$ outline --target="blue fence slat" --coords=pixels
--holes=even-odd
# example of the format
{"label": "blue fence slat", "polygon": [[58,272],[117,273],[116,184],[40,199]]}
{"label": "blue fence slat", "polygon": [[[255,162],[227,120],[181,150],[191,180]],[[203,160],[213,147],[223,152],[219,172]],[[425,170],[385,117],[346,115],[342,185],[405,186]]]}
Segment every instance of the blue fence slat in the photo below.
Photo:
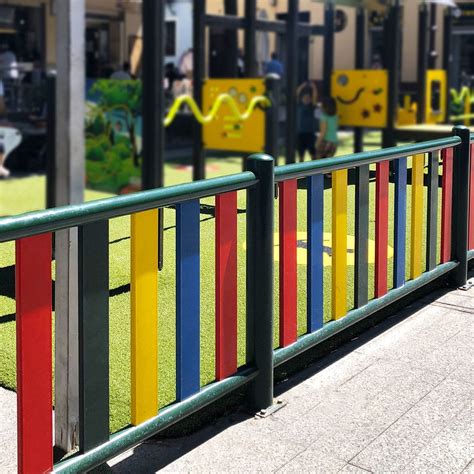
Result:
{"label": "blue fence slat", "polygon": [[406,243],[406,200],[407,178],[407,158],[401,158],[394,161],[395,183],[394,229],[394,277],[393,286],[397,288],[404,285],[405,281]]}
{"label": "blue fence slat", "polygon": [[200,388],[200,250],[199,200],[193,200],[176,205],[176,352],[177,380],[176,393],[177,399],[181,400],[198,392]]}
{"label": "blue fence slat", "polygon": [[307,249],[308,253],[307,272],[307,331],[312,332],[320,329],[323,325],[323,219],[324,205],[323,201],[324,189],[324,175],[315,175],[307,178],[307,207],[308,211],[307,224]]}

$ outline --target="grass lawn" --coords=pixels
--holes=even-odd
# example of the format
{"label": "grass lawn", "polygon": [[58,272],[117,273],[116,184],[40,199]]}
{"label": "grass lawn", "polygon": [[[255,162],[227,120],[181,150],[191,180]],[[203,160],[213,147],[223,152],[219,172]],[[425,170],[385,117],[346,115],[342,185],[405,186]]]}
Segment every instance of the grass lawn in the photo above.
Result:
{"label": "grass lawn", "polygon": [[[129,216],[110,220],[110,385],[111,431],[116,431],[130,422],[130,262],[130,221]],[[175,400],[175,210],[165,209],[164,269],[159,275],[159,394],[161,407]],[[201,384],[206,384],[214,380],[215,327],[214,320],[214,249],[215,221],[208,209],[203,206],[201,216]],[[0,385],[15,390],[15,360],[14,243],[0,244]],[[43,207],[44,201],[45,179],[40,175],[0,182],[0,215],[12,215]],[[238,364],[243,364],[245,360],[245,213],[238,213],[238,257],[239,261],[238,292],[239,325],[238,330]],[[298,250],[298,328],[300,335],[306,331],[306,279],[305,250],[303,245]],[[240,158],[230,159],[208,159],[208,177],[240,172],[242,163]],[[167,163],[165,173],[166,185],[189,181],[191,176],[191,168]],[[306,190],[298,189],[298,239],[304,242],[306,226]],[[330,255],[325,256],[324,317],[326,321],[330,319],[331,276]],[[354,223],[354,187],[350,185],[348,203],[348,243],[353,249]],[[324,195],[324,230],[330,246],[331,218],[331,189],[326,189]],[[369,238],[374,241],[375,183],[370,183],[370,219]],[[348,256],[348,306],[352,307],[353,295],[353,253]],[[278,343],[278,272],[275,276],[275,319],[276,323],[275,347]],[[390,188],[390,205],[389,242],[393,242],[393,184]],[[110,196],[96,191],[86,191],[86,199],[91,200]],[[377,148],[380,142],[377,133],[367,137],[371,148]],[[411,189],[409,185],[407,198],[408,212],[407,229],[410,229],[410,213]],[[245,209],[245,192],[239,192],[238,209]],[[349,140],[339,150],[339,154],[348,154],[352,145]],[[369,279],[373,283],[373,252],[369,266]],[[201,200],[201,205],[215,205],[213,198]],[[409,258],[410,240],[408,230],[407,247],[407,259]],[[391,281],[392,262],[390,257],[388,270]],[[275,230],[278,230],[278,212],[276,212]],[[390,246],[389,257],[394,254]],[[373,284],[369,290],[372,298]]]}

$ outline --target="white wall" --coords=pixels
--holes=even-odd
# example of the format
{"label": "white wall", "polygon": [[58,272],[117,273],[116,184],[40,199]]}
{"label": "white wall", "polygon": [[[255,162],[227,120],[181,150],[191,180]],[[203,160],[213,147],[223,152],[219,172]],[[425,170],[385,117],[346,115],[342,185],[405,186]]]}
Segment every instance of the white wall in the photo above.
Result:
{"label": "white wall", "polygon": [[165,17],[166,21],[176,21],[176,52],[175,56],[166,56],[166,62],[174,62],[176,65],[184,51],[192,47],[193,39],[193,9],[191,0],[179,0],[174,2],[171,6],[167,6],[165,12]]}

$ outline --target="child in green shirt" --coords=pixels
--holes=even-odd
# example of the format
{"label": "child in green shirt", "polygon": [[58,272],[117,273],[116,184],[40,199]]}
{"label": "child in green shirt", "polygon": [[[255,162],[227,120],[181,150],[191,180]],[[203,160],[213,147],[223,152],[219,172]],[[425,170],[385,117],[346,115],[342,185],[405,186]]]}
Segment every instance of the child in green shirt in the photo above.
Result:
{"label": "child in green shirt", "polygon": [[322,113],[320,119],[320,131],[316,146],[317,154],[317,158],[325,158],[334,156],[337,150],[337,146],[338,142],[337,137],[338,126],[337,105],[335,99],[329,97],[322,100]]}

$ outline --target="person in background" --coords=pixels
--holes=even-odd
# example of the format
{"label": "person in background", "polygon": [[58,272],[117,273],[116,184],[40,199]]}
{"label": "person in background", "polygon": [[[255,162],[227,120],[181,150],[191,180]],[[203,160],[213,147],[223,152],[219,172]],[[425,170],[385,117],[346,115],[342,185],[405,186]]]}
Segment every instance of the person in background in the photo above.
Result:
{"label": "person in background", "polygon": [[313,160],[316,158],[316,146],[315,148],[316,139],[317,123],[315,115],[317,104],[317,88],[313,81],[306,81],[299,86],[297,90],[297,98],[298,102],[297,109],[297,153],[299,157],[299,161],[303,162],[307,150]]}
{"label": "person in background", "polygon": [[316,146],[316,150],[317,158],[326,158],[334,156],[337,150],[338,139],[337,138],[338,127],[337,104],[333,97],[323,98],[322,105],[322,113],[320,119],[320,127],[319,134]]}
{"label": "person in background", "polygon": [[241,48],[238,50],[237,63],[237,74],[239,78],[243,78],[245,75],[245,63],[244,54]]}
{"label": "person in background", "polygon": [[265,68],[265,72],[264,70],[265,75],[273,74],[278,76],[279,78],[283,77],[284,71],[283,64],[279,61],[278,56],[276,52],[271,53],[271,59],[270,61],[266,63]]}
{"label": "person in background", "polygon": [[6,43],[2,43],[0,46],[0,79],[8,80],[14,79],[18,79],[19,75],[18,63],[16,56],[10,49],[9,45]]}
{"label": "person in background", "polygon": [[6,116],[6,109],[4,95],[4,88],[2,80],[0,76],[0,118],[2,118],[5,114]]}
{"label": "person in background", "polygon": [[182,77],[173,62],[169,62],[165,64],[165,77],[167,80],[167,90],[171,92],[173,89],[174,82],[182,79]]}
{"label": "person in background", "polygon": [[116,71],[111,74],[110,79],[121,80],[132,80],[131,69],[130,63],[128,62],[124,62],[121,70]]}
{"label": "person in background", "polygon": [[178,63],[178,67],[180,74],[190,80],[192,79],[193,73],[193,48],[190,48],[184,52],[181,56]]}

